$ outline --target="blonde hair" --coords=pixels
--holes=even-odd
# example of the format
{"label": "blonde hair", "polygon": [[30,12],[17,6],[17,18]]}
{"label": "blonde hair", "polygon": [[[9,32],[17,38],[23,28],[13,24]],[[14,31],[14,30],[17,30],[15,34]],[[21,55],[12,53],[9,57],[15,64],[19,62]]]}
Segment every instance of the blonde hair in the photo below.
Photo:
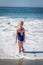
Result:
{"label": "blonde hair", "polygon": [[19,21],[19,24],[23,25],[24,24],[23,21]]}

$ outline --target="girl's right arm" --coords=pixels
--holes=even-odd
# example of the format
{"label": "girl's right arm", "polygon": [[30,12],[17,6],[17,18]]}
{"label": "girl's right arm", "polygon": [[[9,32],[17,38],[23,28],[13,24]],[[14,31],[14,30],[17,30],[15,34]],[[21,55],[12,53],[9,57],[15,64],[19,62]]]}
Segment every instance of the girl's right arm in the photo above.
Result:
{"label": "girl's right arm", "polygon": [[17,42],[18,32],[18,28],[16,31],[16,44]]}

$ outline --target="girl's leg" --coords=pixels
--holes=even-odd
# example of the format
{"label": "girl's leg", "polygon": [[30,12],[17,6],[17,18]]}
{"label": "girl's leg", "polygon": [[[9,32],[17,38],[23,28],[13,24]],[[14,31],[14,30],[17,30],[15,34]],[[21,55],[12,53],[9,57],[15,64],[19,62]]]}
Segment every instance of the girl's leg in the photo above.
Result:
{"label": "girl's leg", "polygon": [[22,52],[24,52],[23,43],[22,41],[21,44]]}
{"label": "girl's leg", "polygon": [[18,41],[19,53],[21,53],[21,41]]}

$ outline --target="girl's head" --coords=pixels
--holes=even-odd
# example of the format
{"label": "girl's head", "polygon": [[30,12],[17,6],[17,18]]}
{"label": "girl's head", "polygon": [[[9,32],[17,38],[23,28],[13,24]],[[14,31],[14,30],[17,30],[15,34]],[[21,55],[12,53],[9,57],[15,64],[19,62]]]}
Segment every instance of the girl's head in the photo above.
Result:
{"label": "girl's head", "polygon": [[22,22],[24,21],[20,21],[19,24],[20,27],[22,27],[24,23]]}

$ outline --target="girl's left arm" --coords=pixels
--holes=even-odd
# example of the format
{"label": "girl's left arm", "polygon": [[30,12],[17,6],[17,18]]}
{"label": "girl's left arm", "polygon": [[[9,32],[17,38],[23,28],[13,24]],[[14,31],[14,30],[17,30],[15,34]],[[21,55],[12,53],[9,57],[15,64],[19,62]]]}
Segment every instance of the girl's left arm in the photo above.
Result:
{"label": "girl's left arm", "polygon": [[24,30],[24,43],[25,41],[25,28]]}

